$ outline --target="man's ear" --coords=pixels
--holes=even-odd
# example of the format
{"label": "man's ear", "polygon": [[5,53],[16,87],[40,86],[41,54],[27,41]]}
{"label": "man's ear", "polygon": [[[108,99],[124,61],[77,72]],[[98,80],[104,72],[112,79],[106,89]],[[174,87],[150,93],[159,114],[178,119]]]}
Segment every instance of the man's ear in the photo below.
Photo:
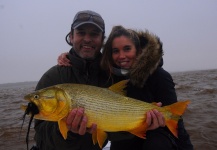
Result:
{"label": "man's ear", "polygon": [[72,45],[73,41],[73,33],[71,31],[69,35],[70,42]]}

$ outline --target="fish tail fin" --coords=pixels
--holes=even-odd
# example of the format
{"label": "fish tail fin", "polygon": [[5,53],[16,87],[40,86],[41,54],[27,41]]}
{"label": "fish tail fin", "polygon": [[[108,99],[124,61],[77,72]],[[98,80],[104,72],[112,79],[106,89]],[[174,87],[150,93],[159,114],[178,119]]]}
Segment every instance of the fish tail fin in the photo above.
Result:
{"label": "fish tail fin", "polygon": [[177,127],[178,121],[180,118],[180,117],[185,111],[187,107],[190,102],[191,101],[187,100],[185,101],[180,101],[170,105],[166,106],[165,105],[165,109],[166,109],[172,113],[172,116],[168,119],[166,119],[166,125],[173,134],[174,136],[178,138]]}
{"label": "fish tail fin", "polygon": [[178,138],[177,127],[178,121],[180,117],[181,116],[175,115],[173,115],[173,119],[170,119],[166,120],[166,125],[172,133],[174,136]]}
{"label": "fish tail fin", "polygon": [[181,116],[185,111],[187,107],[190,102],[190,100],[185,100],[187,101],[180,101],[167,106],[165,106],[165,110],[166,109],[176,115],[177,115]]}

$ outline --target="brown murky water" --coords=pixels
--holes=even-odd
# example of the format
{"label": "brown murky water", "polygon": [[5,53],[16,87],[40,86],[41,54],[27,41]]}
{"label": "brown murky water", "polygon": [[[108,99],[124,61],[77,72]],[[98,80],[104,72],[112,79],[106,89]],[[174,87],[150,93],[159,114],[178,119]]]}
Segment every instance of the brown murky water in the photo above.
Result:
{"label": "brown murky water", "polygon": [[[195,150],[217,150],[217,129],[216,131],[217,123],[217,69],[213,70],[196,71],[186,72],[172,73],[176,87],[178,98],[180,100],[190,99],[191,103],[183,117],[184,117],[185,126],[191,137],[192,142],[194,146]],[[22,131],[21,129],[23,112],[20,108],[21,103],[27,103],[23,100],[23,96],[33,91],[37,82],[24,82],[22,83],[0,84],[0,150],[10,150],[14,149],[19,150],[26,150],[25,138],[29,119],[27,116]],[[33,139],[34,131],[31,127],[30,136],[30,146],[32,146],[34,142]]]}

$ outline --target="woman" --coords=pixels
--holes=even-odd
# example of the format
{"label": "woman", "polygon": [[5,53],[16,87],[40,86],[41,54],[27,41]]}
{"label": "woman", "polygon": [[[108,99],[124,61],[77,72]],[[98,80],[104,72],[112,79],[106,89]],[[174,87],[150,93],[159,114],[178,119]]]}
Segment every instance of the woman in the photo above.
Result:
{"label": "woman", "polygon": [[[148,31],[144,32],[137,32],[133,30],[125,28],[121,26],[114,26],[104,46],[103,52],[103,56],[101,62],[101,66],[104,70],[108,72],[110,80],[111,78],[114,84],[115,83],[121,80],[129,78],[130,81],[126,89],[127,91],[127,96],[131,97],[147,102],[160,102],[164,105],[168,105],[177,102],[177,98],[174,87],[174,83],[170,74],[162,68],[163,64],[162,54],[163,56],[162,44],[159,38],[154,35],[149,33]],[[190,141],[189,136],[184,128],[183,121],[181,118],[178,125],[178,135],[179,139],[175,138],[166,127],[162,127],[152,130],[147,131],[146,137],[147,139],[145,140],[124,132],[114,133],[109,133],[109,138],[111,141],[111,150],[154,150],[173,150],[177,149],[182,150],[187,150],[194,149]]]}

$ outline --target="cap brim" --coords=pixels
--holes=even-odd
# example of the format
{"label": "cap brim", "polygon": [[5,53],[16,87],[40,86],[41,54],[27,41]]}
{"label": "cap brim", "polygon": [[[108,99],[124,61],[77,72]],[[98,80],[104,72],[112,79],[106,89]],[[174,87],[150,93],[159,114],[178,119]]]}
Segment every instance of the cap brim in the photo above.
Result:
{"label": "cap brim", "polygon": [[82,25],[87,24],[92,24],[99,28],[103,33],[105,31],[101,28],[103,27],[101,27],[97,24],[91,21],[86,21],[81,23],[80,23],[73,27],[75,29]]}

